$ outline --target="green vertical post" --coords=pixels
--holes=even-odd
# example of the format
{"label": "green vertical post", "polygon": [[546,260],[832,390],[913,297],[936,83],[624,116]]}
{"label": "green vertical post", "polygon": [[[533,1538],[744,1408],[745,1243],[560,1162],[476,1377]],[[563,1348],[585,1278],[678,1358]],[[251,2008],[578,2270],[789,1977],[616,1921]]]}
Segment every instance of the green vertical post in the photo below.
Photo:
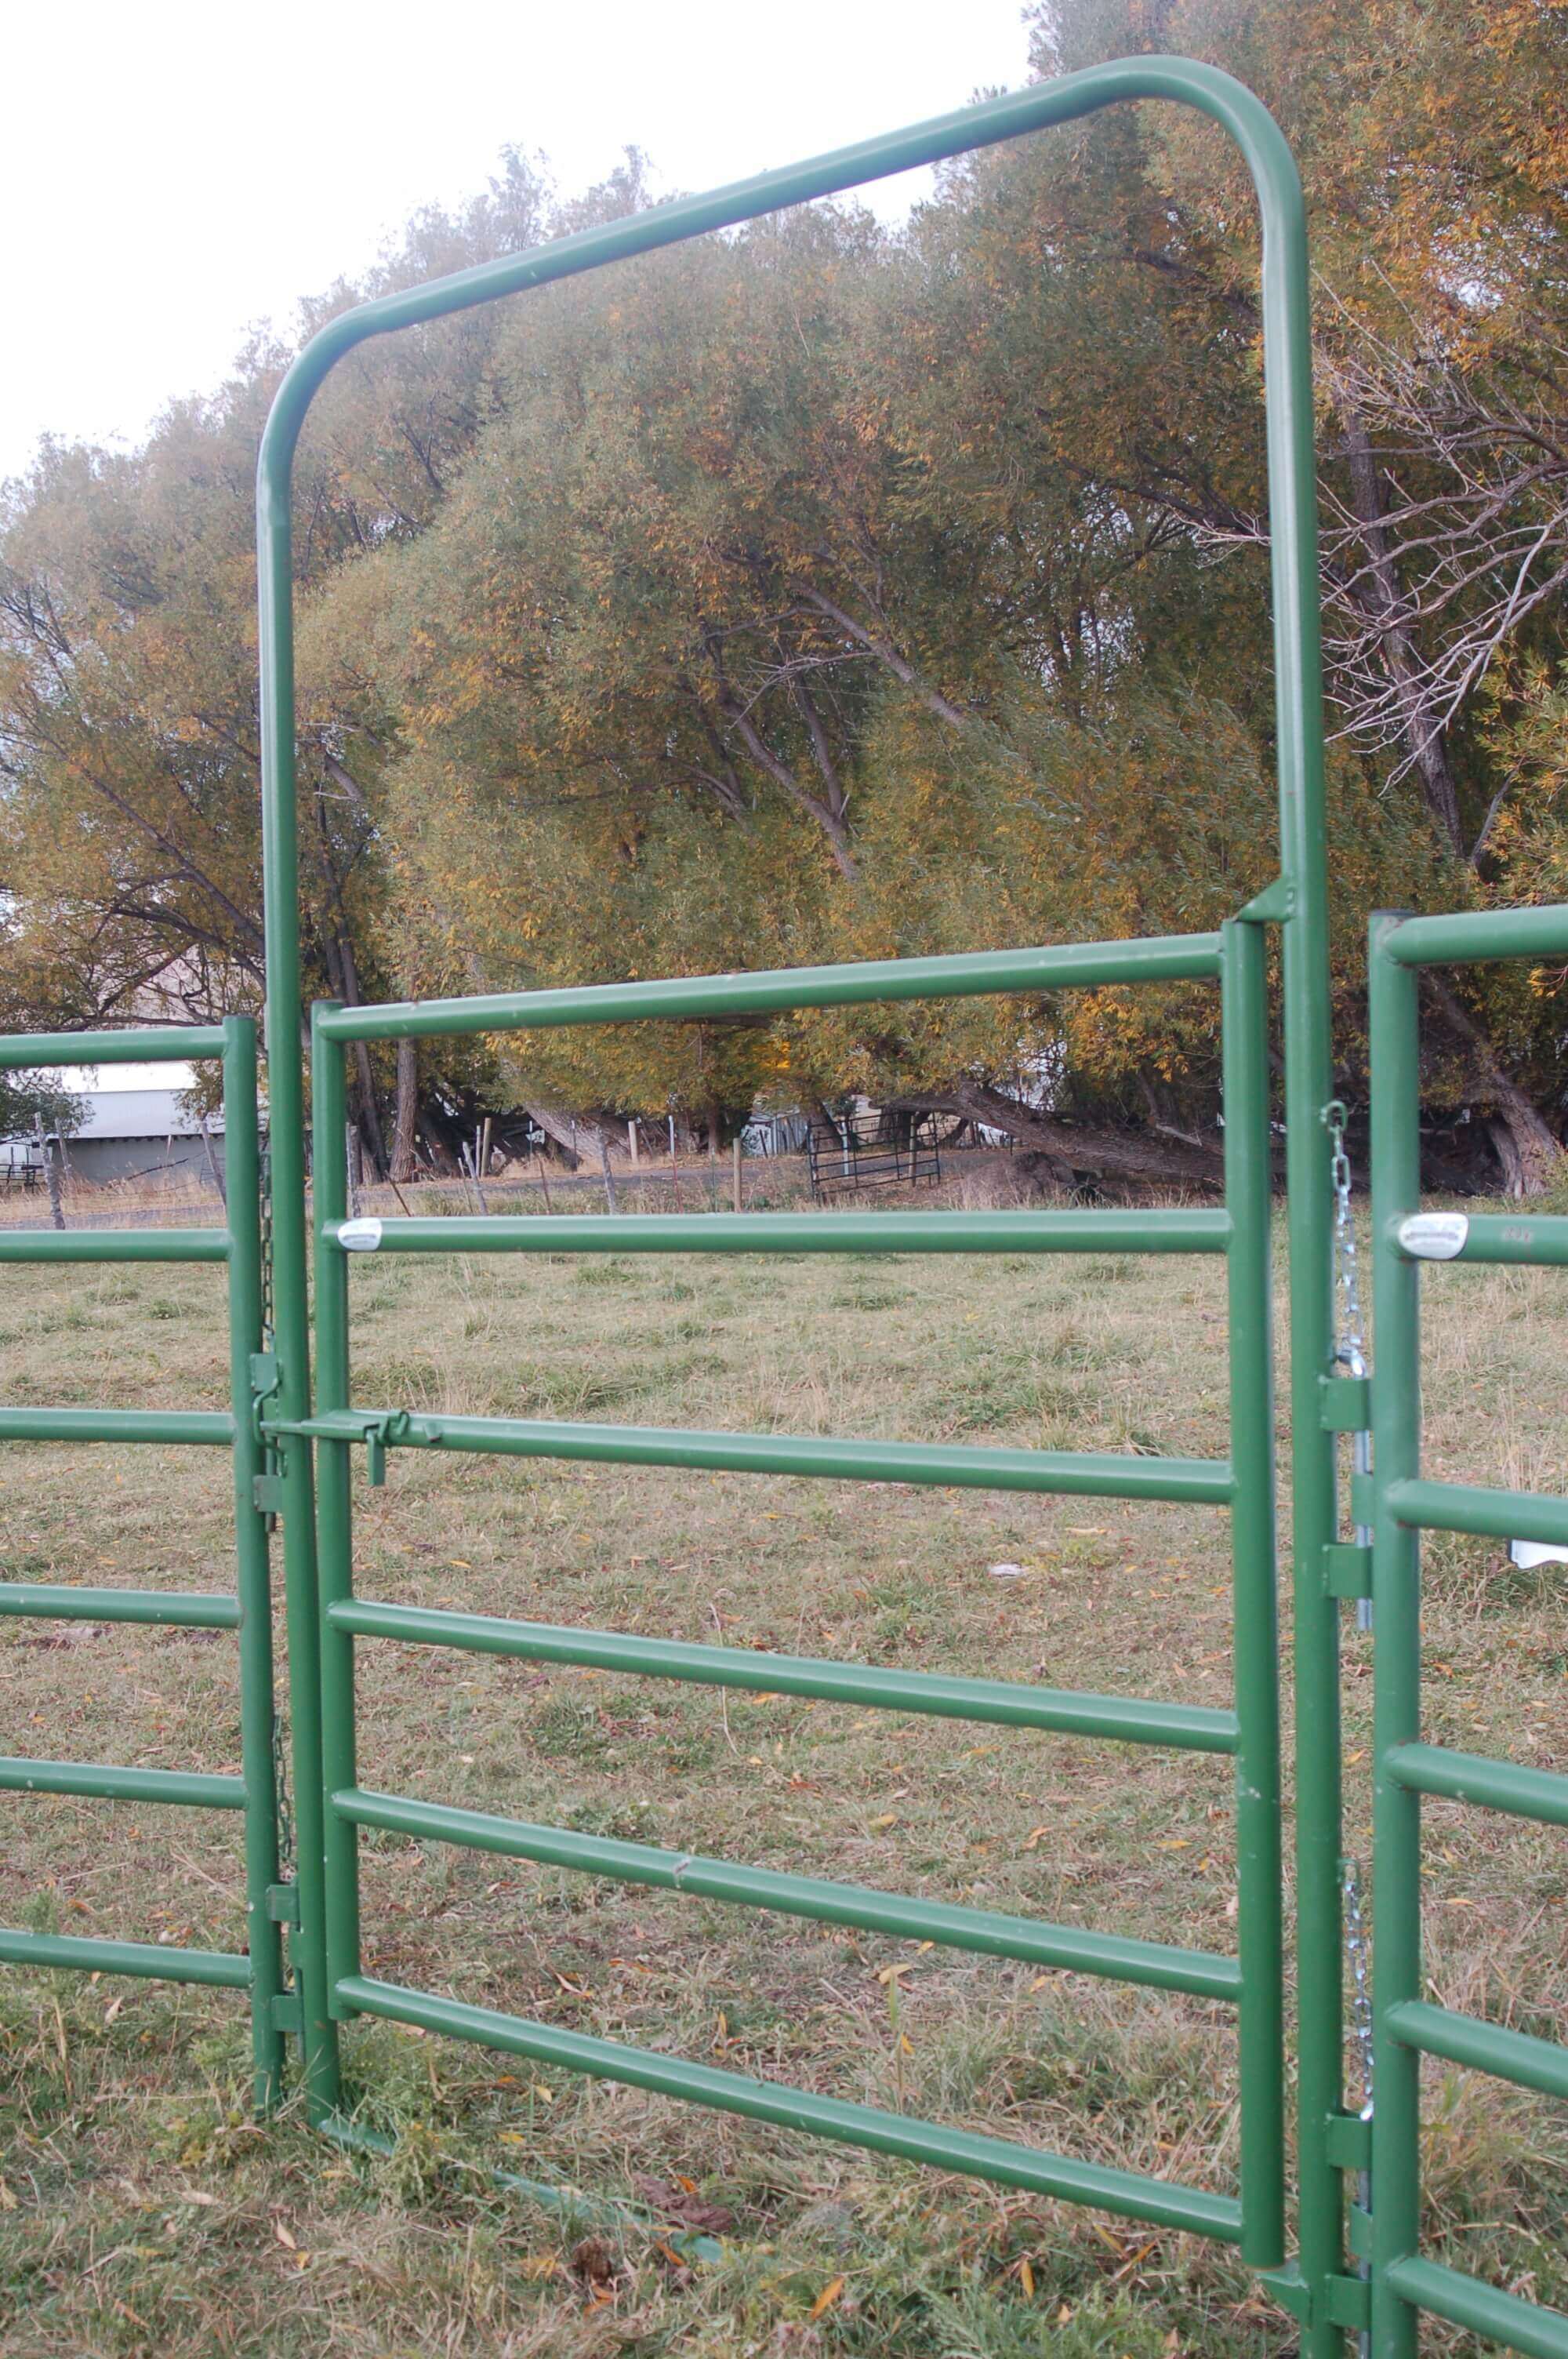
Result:
{"label": "green vertical post", "polygon": [[1388,2282],[1390,2265],[1416,2253],[1420,2231],[1420,2058],[1415,2049],[1387,2035],[1390,2009],[1421,1996],[1421,1796],[1388,1774],[1389,1751],[1421,1738],[1420,1535],[1393,1519],[1385,1504],[1390,1484],[1420,1474],[1419,1266],[1404,1257],[1397,1244],[1397,1227],[1420,1203],[1418,973],[1388,954],[1400,918],[1378,911],[1369,929],[1372,1252],[1377,1375],[1373,1388],[1373,1589],[1376,1636],[1374,1669],[1374,1848],[1377,1910],[1373,1975],[1372,2351],[1376,2359],[1416,2359],[1419,2314]]}
{"label": "green vertical post", "polygon": [[255,2104],[260,2112],[271,2111],[282,2093],[283,2040],[273,2004],[282,1990],[279,1931],[269,1908],[269,1892],[278,1880],[278,1810],[274,1754],[275,1695],[269,1551],[265,1520],[256,1503],[254,1482],[263,1470],[264,1452],[254,1418],[252,1355],[264,1348],[255,1026],[251,1018],[230,1016],[223,1025],[222,1067],[232,1405],[235,1427],[232,1455],[238,1601],[242,1768],[245,1792],[244,1832],[247,1949],[249,1952]]}
{"label": "green vertical post", "polygon": [[[325,1930],[329,2004],[334,2017],[341,2014],[333,1995],[340,1979],[360,1972],[358,1827],[331,1810],[330,1796],[357,1785],[356,1763],[354,1637],[328,1619],[330,1606],[352,1597],[351,1444],[330,1440],[318,1444],[317,1511],[326,1876]],[[349,1281],[347,1255],[325,1239],[326,1226],[347,1218],[345,1052],[340,1043],[322,1037],[319,1018],[330,1003],[318,1003],[312,1012],[312,1074],[317,1407],[323,1413],[350,1406]]]}
{"label": "green vertical post", "polygon": [[1226,925],[1222,987],[1225,1183],[1233,1232],[1227,1260],[1230,1451],[1236,1488],[1231,1508],[1235,1705],[1238,1725],[1236,1778],[1238,1945],[1242,1973],[1239,2016],[1241,2256],[1260,2270],[1284,2261],[1282,1941],[1280,1729],[1271,1336],[1271,1156],[1265,939],[1260,926],[1236,920]]}

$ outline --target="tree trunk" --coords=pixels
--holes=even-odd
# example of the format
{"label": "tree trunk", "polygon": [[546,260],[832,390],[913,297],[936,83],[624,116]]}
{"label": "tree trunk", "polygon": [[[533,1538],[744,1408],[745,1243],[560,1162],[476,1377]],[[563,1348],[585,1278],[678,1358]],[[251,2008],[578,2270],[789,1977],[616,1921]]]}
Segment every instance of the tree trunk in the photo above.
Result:
{"label": "tree trunk", "polygon": [[1020,1144],[1046,1158],[1054,1176],[1081,1175],[1148,1185],[1196,1187],[1216,1191],[1224,1188],[1223,1151],[1163,1134],[1072,1123],[1022,1103],[984,1083],[968,1081],[948,1091],[884,1103],[884,1111],[954,1114],[1013,1136]]}
{"label": "tree trunk", "polygon": [[413,1178],[415,1164],[415,1136],[417,1109],[417,1043],[410,1038],[401,1038],[397,1044],[395,1122],[390,1176],[394,1181],[406,1182]]}
{"label": "tree trunk", "polygon": [[1427,974],[1426,984],[1445,1022],[1469,1050],[1476,1077],[1476,1097],[1487,1113],[1487,1131],[1502,1168],[1505,1193],[1515,1198],[1541,1195],[1552,1184],[1563,1158],[1563,1147],[1531,1099],[1503,1069],[1493,1048],[1446,983],[1436,975]]}

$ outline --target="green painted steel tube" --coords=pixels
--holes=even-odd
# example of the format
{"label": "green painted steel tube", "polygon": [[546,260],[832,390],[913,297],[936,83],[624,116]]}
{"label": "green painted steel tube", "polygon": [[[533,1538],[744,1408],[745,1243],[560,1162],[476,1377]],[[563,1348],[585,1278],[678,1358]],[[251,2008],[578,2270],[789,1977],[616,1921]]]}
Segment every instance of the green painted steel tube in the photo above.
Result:
{"label": "green painted steel tube", "polygon": [[59,1231],[20,1228],[0,1228],[0,1264],[72,1264],[159,1263],[211,1264],[224,1262],[229,1253],[229,1236],[221,1229]]}
{"label": "green painted steel tube", "polygon": [[1371,2348],[1376,2359],[1417,2359],[1418,2312],[1398,2290],[1391,2266],[1417,2249],[1421,2226],[1419,2058],[1390,2028],[1394,2012],[1422,1997],[1420,1794],[1389,1772],[1390,1752],[1419,1742],[1421,1712],[1421,1576],[1418,1533],[1395,1510],[1394,1498],[1419,1473],[1421,1440],[1419,1269],[1398,1250],[1397,1223],[1420,1209],[1417,973],[1390,955],[1400,926],[1399,917],[1379,911],[1369,927],[1372,1242],[1376,1367],[1372,1389],[1373,1440],[1374,1764],[1373,1838],[1378,1907],[1372,1978],[1376,2129],[1373,2142]]}
{"label": "green painted steel tube", "polygon": [[226,1038],[222,1026],[145,1027],[114,1032],[11,1035],[0,1038],[0,1070],[60,1069],[171,1060],[191,1061],[222,1057]]}
{"label": "green painted steel tube", "polygon": [[878,2109],[766,2082],[677,2057],[663,2055],[358,1976],[339,1994],[353,2011],[440,2033],[557,2066],[873,2151],[891,2154],[947,2170],[1226,2241],[1238,2241],[1240,2207],[1233,2199],[1059,2156],[968,2131],[917,2122]]}
{"label": "green painted steel tube", "polygon": [[[372,1244],[365,1234],[371,1223],[351,1223],[348,1249],[383,1254],[503,1252],[819,1255],[942,1255],[1050,1253],[1214,1254],[1227,1251],[1231,1222],[1224,1210],[1155,1210],[1145,1212],[935,1212],[509,1216],[387,1219],[373,1225],[380,1232]],[[335,1216],[319,1231],[326,1245],[341,1245],[343,1223]]]}
{"label": "green painted steel tube", "polygon": [[10,1407],[0,1408],[0,1440],[19,1440],[230,1447],[233,1440],[234,1421],[229,1412],[190,1412]]}
{"label": "green painted steel tube", "polygon": [[238,1617],[242,1767],[246,1796],[244,1830],[246,1943],[251,1962],[251,2006],[254,2104],[263,2114],[274,2109],[283,2094],[284,2041],[273,2004],[284,1987],[279,1929],[269,1912],[268,1891],[279,1882],[278,1805],[274,1751],[276,1701],[269,1549],[265,1518],[256,1506],[255,1483],[264,1471],[265,1451],[252,1414],[252,1357],[264,1350],[264,1318],[256,1033],[253,1018],[231,1016],[223,1025],[224,1162],[230,1246],[228,1282],[231,1399],[234,1419],[232,1470]]}
{"label": "green painted steel tube", "polygon": [[1386,2022],[1389,2034],[1417,2052],[1433,2055],[1555,2097],[1568,2099],[1568,2047],[1420,2001],[1391,2007]]}
{"label": "green painted steel tube", "polygon": [[1388,953],[1398,963],[1411,966],[1568,956],[1568,903],[1407,918]]}
{"label": "green painted steel tube", "polygon": [[1431,2261],[1408,2256],[1390,2265],[1391,2288],[1407,2303],[1533,2359],[1568,2359],[1568,2315],[1531,2304],[1516,2296],[1487,2286],[1468,2275]]}
{"label": "green painted steel tube", "polygon": [[85,1937],[48,1935],[0,1927],[0,1963],[92,1973],[106,1973],[244,1990],[251,1986],[251,1961],[245,1955]]}
{"label": "green painted steel tube", "polygon": [[1568,1498],[1549,1497],[1532,1494],[1409,1477],[1389,1481],[1388,1505],[1396,1520],[1412,1528],[1437,1529],[1499,1538],[1519,1538],[1568,1546]]}
{"label": "green painted steel tube", "polygon": [[[276,1235],[283,1377],[278,1414],[294,1421],[308,1413],[303,1099],[299,1041],[298,847],[294,738],[291,494],[293,454],[312,398],[334,364],[362,341],[859,184],[1143,97],[1190,104],[1222,125],[1242,147],[1257,192],[1263,228],[1261,308],[1269,468],[1284,979],[1283,1027],[1292,1301],[1292,1390],[1294,1516],[1299,1919],[1310,1998],[1301,2012],[1301,2267],[1313,2298],[1302,2359],[1331,2359],[1344,2349],[1341,2330],[1328,2318],[1327,2284],[1342,2256],[1341,2197],[1327,2136],[1341,2092],[1337,1607],[1322,1592],[1323,1549],[1335,1534],[1333,1441],[1318,1418],[1318,1381],[1332,1366],[1330,1199],[1322,1114],[1331,1093],[1322,713],[1309,285],[1304,209],[1295,164],[1278,128],[1254,96],[1223,72],[1188,60],[1147,56],[1104,65],[705,197],[686,200],[358,308],[327,324],[288,370],[266,423],[258,466],[258,576],[268,1036],[276,1047],[269,1079],[277,1192]],[[288,1447],[285,1461],[297,1486],[287,1522],[292,1545],[314,1551],[308,1524],[309,1453]],[[308,1598],[314,1563],[290,1564],[290,1596]]]}
{"label": "green painted steel tube", "polygon": [[1390,1748],[1383,1762],[1387,1774],[1412,1791],[1449,1799],[1554,1825],[1568,1826],[1568,1775],[1422,1744],[1403,1744]]}
{"label": "green painted steel tube", "polygon": [[355,1410],[325,1412],[293,1429],[327,1440],[362,1440],[367,1430],[401,1419],[384,1434],[388,1447],[429,1448],[472,1453],[782,1474],[810,1478],[1014,1491],[1060,1495],[1169,1500],[1192,1505],[1228,1505],[1233,1479],[1228,1462],[852,1440],[824,1437],[737,1434],[546,1420]]}
{"label": "green painted steel tube", "polygon": [[[326,1236],[346,1215],[348,1140],[344,1049],[323,1033],[329,1005],[318,1002],[312,1011],[313,1168],[318,1229],[314,1259],[316,1317],[316,1401],[323,1414],[347,1408],[351,1395],[347,1256],[332,1248]],[[324,1796],[357,1784],[354,1643],[353,1636],[332,1619],[331,1608],[352,1598],[351,1442],[322,1440],[317,1463],[317,1522]],[[323,1806],[328,2006],[337,2016],[336,1987],[342,1978],[361,1972],[358,1835],[354,1823]]]}
{"label": "green painted steel tube", "polygon": [[1242,2259],[1262,2270],[1284,2261],[1284,2068],[1281,1813],[1271,1312],[1270,1075],[1265,940],[1260,926],[1235,920],[1226,926],[1222,993],[1226,1200],[1234,1231],[1227,1263],[1230,1450],[1236,1482],[1231,1515],[1235,1688],[1238,1733],[1235,1777],[1238,1858],[1238,1937],[1243,1973],[1239,2018],[1240,2190],[1243,2216]]}
{"label": "green painted steel tube", "polygon": [[1093,1974],[1234,2004],[1243,1990],[1240,1964],[1232,1958],[824,1880],[751,1867],[624,1841],[606,1839],[457,1808],[358,1789],[333,1793],[330,1808],[348,1823],[455,1844],[613,1880],[800,1917],[1065,1971]]}
{"label": "green painted steel tube", "polygon": [[1465,1216],[1465,1239],[1454,1259],[1474,1264],[1552,1266],[1568,1266],[1568,1217],[1520,1214]]}
{"label": "green painted steel tube", "polygon": [[646,1021],[718,1019],[729,1016],[882,1002],[1167,982],[1216,976],[1219,968],[1219,937],[1196,934],[775,970],[632,981],[598,985],[338,1008],[323,1016],[323,1036],[342,1042]]}
{"label": "green painted steel tube", "polygon": [[0,1790],[72,1796],[113,1800],[237,1810],[244,1809],[245,1787],[243,1777],[157,1770],[106,1764],[70,1763],[20,1757],[0,1757]]}
{"label": "green painted steel tube", "polygon": [[520,1621],[353,1598],[330,1606],[329,1617],[340,1629],[414,1644],[451,1646],[469,1651],[767,1693],[801,1695],[824,1701],[1126,1742],[1157,1744],[1208,1753],[1232,1753],[1238,1745],[1236,1715],[1217,1709],[929,1673],[906,1673],[872,1666]]}
{"label": "green painted steel tube", "polygon": [[59,1583],[0,1582],[0,1615],[232,1631],[240,1626],[241,1612],[238,1597],[210,1593],[70,1587]]}

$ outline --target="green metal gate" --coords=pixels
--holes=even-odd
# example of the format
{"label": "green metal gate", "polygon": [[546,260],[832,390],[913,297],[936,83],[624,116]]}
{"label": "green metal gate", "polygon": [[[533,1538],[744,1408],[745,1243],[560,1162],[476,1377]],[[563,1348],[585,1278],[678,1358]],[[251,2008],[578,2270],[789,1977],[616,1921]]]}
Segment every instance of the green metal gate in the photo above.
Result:
{"label": "green metal gate", "polygon": [[[1284,2260],[1278,1695],[1270,1332],[1270,1152],[1264,942],[1260,926],[1239,921],[1213,935],[364,1008],[317,1007],[314,1025],[316,1414],[274,1430],[317,1444],[322,1683],[327,1995],[333,2020],[380,2016],[780,2125],[1233,2242],[1260,2268]],[[1222,993],[1226,1093],[1225,1210],[349,1220],[345,1200],[345,1049],[349,1042],[1015,991],[1041,991],[1217,976]],[[1225,1462],[645,1429],[355,1408],[350,1398],[348,1292],[351,1263],[368,1253],[562,1252],[734,1254],[1113,1252],[1224,1254],[1229,1277],[1231,1458]],[[353,1593],[350,1462],[362,1443],[381,1480],[387,1450],[406,1448],[1204,1504],[1230,1510],[1237,1699],[1231,1711],[895,1670],[365,1601]],[[708,1860],[362,1789],[355,1768],[354,1643],[375,1637],[1235,1756],[1240,1957],[1222,1957]],[[1227,2001],[1238,2009],[1241,2101],[1239,2197],[1180,2186],[614,2044],[401,1986],[365,1973],[359,1939],[357,1832],[365,1825],[579,1871]]]}
{"label": "green metal gate", "polygon": [[1422,1742],[1420,1533],[1424,1529],[1568,1544],[1568,1500],[1422,1477],[1419,1304],[1422,1264],[1438,1261],[1568,1266],[1568,1218],[1420,1212],[1418,983],[1422,967],[1508,959],[1568,959],[1568,906],[1408,919],[1379,914],[1369,931],[1375,1361],[1371,1387],[1374,1462],[1356,1519],[1373,1529],[1371,1580],[1376,1630],[1374,1862],[1376,1921],[1373,1988],[1376,2111],[1371,2145],[1371,2218],[1362,2234],[1371,2259],[1371,2320],[1375,2359],[1414,2359],[1420,2312],[1427,2311],[1537,2359],[1568,2359],[1568,2319],[1421,2255],[1420,2063],[1424,2053],[1568,2099],[1568,2048],[1430,2004],[1424,1996],[1421,1931],[1421,1797],[1429,1795],[1568,1828],[1568,1777]]}
{"label": "green metal gate", "polygon": [[[329,2124],[339,2104],[338,2024],[355,2014],[383,2014],[746,2112],[1235,2240],[1260,2267],[1282,2259],[1274,1682],[1266,1389],[1261,928],[1280,928],[1291,1256],[1298,1999],[1297,2263],[1275,2277],[1314,2359],[1342,2350],[1344,2189],[1337,1641],[1340,1607],[1324,1576],[1336,1526],[1335,1450],[1320,1387],[1333,1374],[1328,1169],[1329,1006],[1309,287],[1303,193],[1288,147],[1258,100],[1226,74],[1190,61],[1152,56],[1100,67],[368,304],[329,323],[288,370],[265,430],[257,478],[264,810],[278,1383],[265,1430],[279,1448],[293,1687],[303,2017],[308,2103]],[[1281,875],[1222,938],[1027,950],[981,957],[319,1013],[315,1027],[320,1368],[312,1400],[300,995],[291,529],[293,456],[313,397],[333,365],[362,341],[1133,100],[1172,100],[1210,116],[1241,147],[1259,200],[1271,534]],[[411,1034],[723,1013],[953,992],[1086,986],[1217,975],[1227,1003],[1227,1202],[1224,1214],[997,1216],[1000,1225],[904,1219],[902,1250],[983,1250],[990,1235],[1030,1249],[1224,1250],[1231,1259],[1233,1454],[1225,1465],[424,1418],[351,1406],[345,1343],[348,1256],[373,1238],[343,1222],[338,1174],[344,1042]],[[1171,2188],[607,2046],[388,1984],[361,1971],[354,1873],[357,1826],[392,1826],[652,1882],[674,1877],[661,1855],[362,1792],[353,1769],[352,1647],[377,1634],[842,1698],[1234,1753],[1246,1889],[1239,1961],[1162,1956],[1137,1945],[948,1911],[939,1938],[1232,1996],[1239,2006],[1245,2095],[1240,2196]],[[352,1595],[348,1462],[363,1440],[376,1474],[389,1447],[492,1450],[819,1475],[1204,1500],[1231,1509],[1236,1543],[1237,1710],[1227,1715],[964,1681],[925,1683],[832,1663],[792,1663],[453,1614],[421,1616]],[[822,1251],[823,1234],[715,1216],[702,1224],[556,1222],[552,1242],[584,1249]],[[708,1862],[704,1890],[937,1937],[936,1913],[888,1895],[849,1894]],[[452,1223],[383,1225],[375,1251],[449,1249],[460,1242]],[[833,1223],[841,1248],[894,1249],[893,1222]],[[526,1250],[546,1237],[497,1222],[460,1241]],[[319,1453],[319,1549],[312,1493]]]}
{"label": "green metal gate", "polygon": [[0,1615],[234,1631],[240,1656],[241,1773],[224,1775],[12,1757],[0,1759],[0,1789],[243,1812],[247,1944],[232,1953],[0,1928],[0,1962],[232,1987],[250,1993],[256,2104],[266,2109],[278,2096],[292,1999],[284,1990],[276,1916],[282,1914],[267,1523],[264,1510],[266,1452],[255,1395],[265,1384],[255,1027],[249,1018],[231,1017],[219,1027],[0,1038],[0,1069],[70,1069],[166,1059],[222,1062],[227,1215],[223,1228],[0,1230],[0,1264],[215,1264],[227,1268],[231,1406],[228,1412],[31,1407],[0,1407],[0,1440],[224,1447],[232,1454],[237,1586],[233,1595],[16,1582],[0,1582]]}
{"label": "green metal gate", "polygon": [[[239,1628],[245,1701],[243,1780],[12,1762],[5,1783],[238,1808],[248,1801],[249,1958],[0,1934],[0,1958],[226,1982],[253,1991],[259,2095],[276,2093],[282,2028],[298,2031],[310,2119],[341,2133],[339,2027],[359,2016],[385,2017],[758,2118],[1234,2243],[1297,2317],[1303,2359],[1330,2359],[1371,2316],[1379,2359],[1408,2359],[1418,2305],[1563,2359],[1568,2328],[1419,2259],[1415,2246],[1414,2068],[1422,2046],[1561,2091],[1555,2052],[1422,2005],[1412,1907],[1418,1792],[1446,1791],[1562,1821],[1563,1782],[1422,1747],[1414,1718],[1413,1527],[1568,1532],[1563,1506],[1421,1484],[1413,1455],[1413,1264],[1379,1213],[1376,1472],[1351,1498],[1353,1523],[1376,1522],[1379,1604],[1379,2086],[1371,2292],[1345,2263],[1346,2184],[1368,2165],[1368,2126],[1344,2106],[1338,1633],[1343,1600],[1359,1587],[1357,1544],[1339,1539],[1336,1430],[1366,1423],[1366,1386],[1336,1365],[1332,1320],[1329,1003],[1308,269],[1303,198],[1289,148],[1262,106],[1230,77],[1188,61],[1154,56],[1101,67],[372,303],[330,321],[287,372],[266,425],[257,477],[264,834],[276,1337],[262,1335],[254,1051],[248,1027],[6,1043],[9,1065],[222,1054],[228,1091],[232,1211],[223,1234],[0,1238],[0,1259],[226,1259],[230,1270],[234,1397],[229,1416],[0,1410],[0,1437],[209,1442],[234,1451],[240,1601],[8,1590],[0,1609],[197,1620]],[[293,455],[315,394],[336,362],[364,340],[1135,99],[1189,104],[1227,129],[1243,151],[1260,200],[1276,690],[1280,875],[1217,934],[314,1012],[315,1206],[308,1214],[292,636]],[[1221,991],[1226,1121],[1222,1210],[354,1222],[344,1201],[344,1055],[349,1043],[995,993],[1063,990],[1211,980]],[[1231,1441],[1225,1462],[616,1428],[355,1407],[350,1389],[348,1290],[355,1254],[566,1250],[591,1253],[1186,1252],[1226,1256],[1229,1290]],[[354,1594],[351,1473],[361,1445],[378,1482],[389,1451],[413,1448],[1208,1504],[1231,1520],[1236,1690],[1227,1712],[398,1607]],[[1239,1843],[1238,1955],[1217,1956],[659,1851],[365,1790],[357,1781],[354,1648],[378,1637],[1232,1756]],[[591,2038],[384,1981],[361,1953],[357,1877],[362,1825],[1235,2004],[1242,2061],[1238,2190],[1186,2188]],[[1270,1120],[1265,981],[1271,928],[1278,933],[1290,1241],[1297,2004],[1294,2257],[1285,2265],[1280,1777],[1269,1319]],[[1509,919],[1387,920],[1374,951],[1379,1203],[1414,1208],[1413,962],[1568,951],[1568,926],[1552,911]],[[265,1511],[282,1513],[298,1854],[297,1886],[278,1887]],[[1558,1224],[1471,1223],[1465,1252],[1568,1260]],[[293,1988],[283,1989],[276,1922],[292,1923]]]}

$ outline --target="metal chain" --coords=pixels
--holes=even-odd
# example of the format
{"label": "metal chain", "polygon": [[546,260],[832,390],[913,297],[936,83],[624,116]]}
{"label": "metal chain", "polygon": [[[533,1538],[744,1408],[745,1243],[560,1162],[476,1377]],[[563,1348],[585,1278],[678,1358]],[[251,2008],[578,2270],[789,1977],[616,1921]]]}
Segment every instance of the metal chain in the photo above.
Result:
{"label": "metal chain", "polygon": [[289,1797],[284,1726],[281,1715],[275,1710],[273,1717],[272,1736],[275,1800],[280,1881],[287,1884],[292,1880],[294,1851],[294,1835]]}
{"label": "metal chain", "polygon": [[263,1137],[259,1163],[259,1210],[262,1301],[263,1349],[270,1352],[274,1347],[274,1283],[272,1169],[269,1139]]}
{"label": "metal chain", "polygon": [[[1334,1293],[1339,1309],[1335,1359],[1353,1378],[1363,1379],[1368,1375],[1359,1285],[1358,1260],[1352,1207],[1353,1175],[1346,1142],[1346,1112],[1342,1103],[1335,1100],[1325,1112],[1331,1136],[1331,1177],[1336,1203],[1334,1231]],[[1371,1472],[1371,1436],[1364,1428],[1352,1435],[1353,1473],[1365,1476]],[[1357,1627],[1365,1633],[1372,1628],[1371,1600],[1362,1597],[1357,1603]],[[1369,1527],[1357,1524],[1353,1531],[1356,1543],[1369,1548],[1373,1537]]]}
{"label": "metal chain", "polygon": [[1370,2114],[1373,2085],[1373,2017],[1369,1982],[1369,1953],[1358,1864],[1352,1856],[1343,1862],[1343,1892],[1345,1907],[1346,1947],[1352,1977],[1351,2024],[1359,2064],[1364,2115]]}
{"label": "metal chain", "polygon": [[1331,1174],[1336,1201],[1334,1236],[1334,1289],[1336,1302],[1343,1303],[1335,1357],[1354,1377],[1367,1375],[1363,1318],[1359,1296],[1358,1261],[1352,1211],[1352,1169],[1346,1144],[1346,1110],[1342,1103],[1335,1100],[1325,1113],[1331,1136]]}

